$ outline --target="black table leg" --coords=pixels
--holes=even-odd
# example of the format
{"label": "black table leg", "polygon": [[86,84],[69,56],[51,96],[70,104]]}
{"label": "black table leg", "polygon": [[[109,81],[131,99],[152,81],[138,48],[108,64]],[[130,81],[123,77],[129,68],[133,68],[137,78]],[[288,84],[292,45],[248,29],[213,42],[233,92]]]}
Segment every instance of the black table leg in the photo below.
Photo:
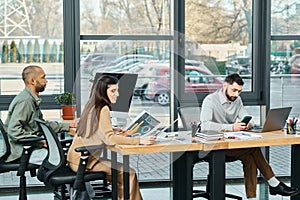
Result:
{"label": "black table leg", "polygon": [[209,195],[211,200],[225,200],[225,151],[221,150],[217,150],[215,151],[211,151],[210,155],[209,168],[209,189],[210,193]]}
{"label": "black table leg", "polygon": [[117,178],[118,173],[117,162],[117,153],[112,151],[111,152],[111,160],[112,164],[111,162],[112,178],[112,200],[117,200],[118,198],[118,185],[117,187],[118,180],[118,176]]}
{"label": "black table leg", "polygon": [[193,181],[192,183],[193,177],[193,156],[195,152],[191,152],[189,151],[187,152],[180,152],[172,153],[172,157],[173,175],[173,199],[176,200],[191,200],[193,197]]}
{"label": "black table leg", "polygon": [[[296,145],[292,145],[291,154],[291,186],[296,188],[300,189],[300,154],[300,145],[298,144]],[[300,199],[300,194],[297,195],[292,197],[291,196],[291,200],[296,200]]]}
{"label": "black table leg", "polygon": [[129,177],[129,157],[128,155],[124,155],[123,158],[123,178],[124,184],[123,182],[124,186],[124,198],[125,200],[129,200],[130,198],[130,194],[129,190],[130,192]]}

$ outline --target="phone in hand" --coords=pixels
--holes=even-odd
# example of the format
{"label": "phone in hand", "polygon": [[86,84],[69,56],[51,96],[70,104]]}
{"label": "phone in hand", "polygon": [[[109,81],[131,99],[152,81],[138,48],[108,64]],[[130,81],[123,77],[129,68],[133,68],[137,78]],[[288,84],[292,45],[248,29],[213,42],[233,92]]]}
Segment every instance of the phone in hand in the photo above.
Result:
{"label": "phone in hand", "polygon": [[244,116],[244,118],[240,121],[246,124],[247,125],[250,121],[252,118],[252,116]]}

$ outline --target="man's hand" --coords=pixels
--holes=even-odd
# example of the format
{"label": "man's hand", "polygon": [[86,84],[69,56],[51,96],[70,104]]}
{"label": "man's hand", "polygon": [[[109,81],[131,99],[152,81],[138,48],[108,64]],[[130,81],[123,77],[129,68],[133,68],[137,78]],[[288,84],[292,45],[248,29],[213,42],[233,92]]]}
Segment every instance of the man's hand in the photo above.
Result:
{"label": "man's hand", "polygon": [[248,125],[247,125],[239,120],[238,118],[235,123],[233,125],[233,131],[237,131],[248,130],[249,128],[250,125],[250,129],[251,127],[249,122]]}
{"label": "man's hand", "polygon": [[155,140],[156,140],[156,136],[153,136],[149,137],[141,137],[140,140],[140,144],[143,145],[150,145],[154,144]]}
{"label": "man's hand", "polygon": [[78,120],[74,120],[74,122],[70,123],[69,126],[71,128],[77,128],[78,122]]}

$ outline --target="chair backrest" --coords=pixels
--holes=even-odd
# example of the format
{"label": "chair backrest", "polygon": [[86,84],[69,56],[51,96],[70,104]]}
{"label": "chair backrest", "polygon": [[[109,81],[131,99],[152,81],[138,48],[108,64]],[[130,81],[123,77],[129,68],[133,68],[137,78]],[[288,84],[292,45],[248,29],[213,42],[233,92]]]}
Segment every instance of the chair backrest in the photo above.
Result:
{"label": "chair backrest", "polygon": [[191,122],[194,122],[199,123],[200,121],[201,107],[198,105],[189,105],[187,106],[182,106],[177,108],[177,110],[179,114],[182,121],[183,126],[184,130],[191,130]]}
{"label": "chair backrest", "polygon": [[9,155],[10,153],[10,146],[7,133],[4,128],[4,125],[1,119],[0,120],[0,162],[4,162]]}
{"label": "chair backrest", "polygon": [[63,149],[58,139],[57,135],[50,126],[47,125],[46,122],[40,119],[35,119],[35,120],[42,131],[44,135],[47,144],[48,150],[48,154],[38,171],[38,179],[43,182],[47,183],[48,178],[56,171],[61,167],[66,165],[66,162]]}

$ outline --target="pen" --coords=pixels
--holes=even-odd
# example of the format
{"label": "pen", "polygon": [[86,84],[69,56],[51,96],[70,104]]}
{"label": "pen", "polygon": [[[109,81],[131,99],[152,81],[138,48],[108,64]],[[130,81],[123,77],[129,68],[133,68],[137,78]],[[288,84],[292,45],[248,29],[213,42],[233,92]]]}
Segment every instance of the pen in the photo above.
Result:
{"label": "pen", "polygon": [[251,134],[246,133],[242,133],[242,135],[249,136],[251,136]]}
{"label": "pen", "polygon": [[132,130],[136,127],[137,127],[138,124],[136,123],[128,130]]}
{"label": "pen", "polygon": [[164,137],[168,138],[172,138],[178,136],[178,134],[174,134],[176,135],[167,135]]}

